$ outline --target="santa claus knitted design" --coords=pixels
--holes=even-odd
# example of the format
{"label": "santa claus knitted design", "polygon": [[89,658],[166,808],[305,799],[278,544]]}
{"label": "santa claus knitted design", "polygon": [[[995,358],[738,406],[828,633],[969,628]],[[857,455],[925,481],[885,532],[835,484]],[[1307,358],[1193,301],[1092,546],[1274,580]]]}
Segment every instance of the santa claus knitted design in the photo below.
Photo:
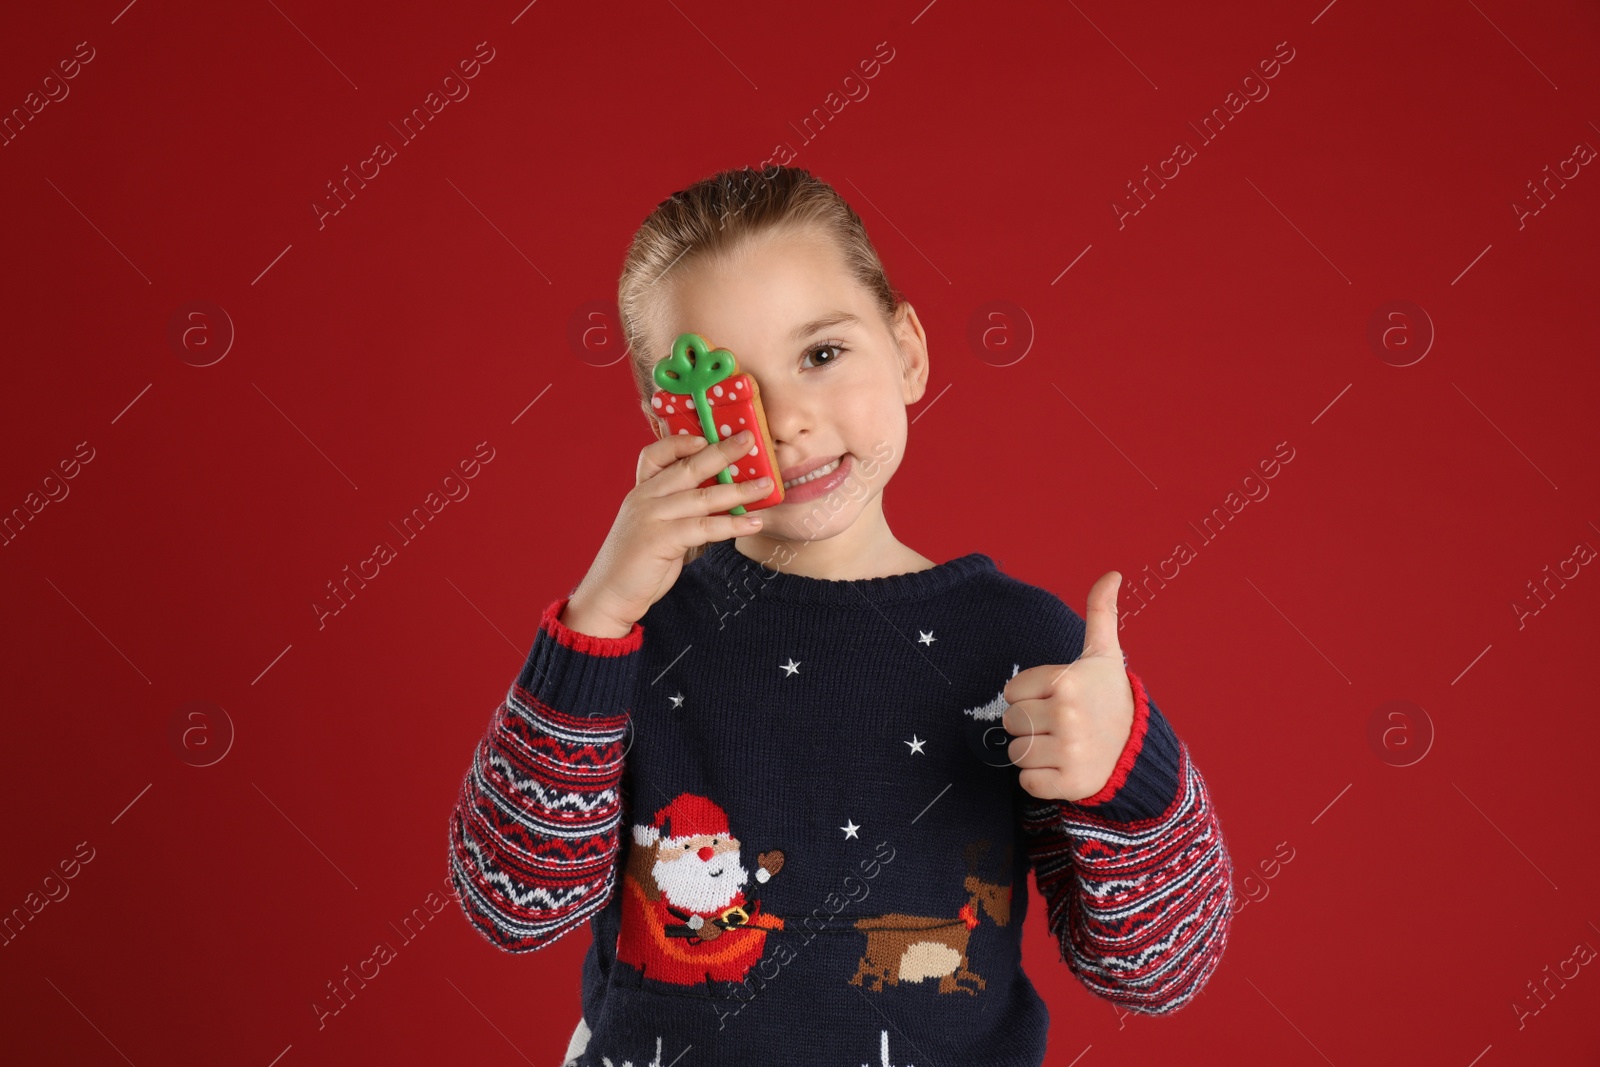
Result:
{"label": "santa claus knitted design", "polygon": [[[743,981],[746,972],[763,955],[767,930],[783,930],[783,918],[761,913],[760,902],[746,897],[745,889],[752,877],[741,861],[741,842],[732,834],[725,810],[705,796],[684,792],[658,811],[649,825],[636,824],[623,879],[624,906],[617,944],[617,959],[638,968],[647,978],[682,985],[702,984],[710,980]],[[784,855],[779,849],[758,854],[753,879],[762,884],[782,869]]]}

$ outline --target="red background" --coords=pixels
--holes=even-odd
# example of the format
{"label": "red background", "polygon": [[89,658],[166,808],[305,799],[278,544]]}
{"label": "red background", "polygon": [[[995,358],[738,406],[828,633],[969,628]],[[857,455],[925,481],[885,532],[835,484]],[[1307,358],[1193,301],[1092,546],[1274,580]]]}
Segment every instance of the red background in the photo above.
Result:
{"label": "red background", "polygon": [[[1123,1017],[1072,979],[1034,910],[1025,934],[1029,970],[1053,1011],[1050,1063],[1495,1064],[1600,1063],[1600,975],[1591,963],[1519,1027],[1514,1003],[1581,943],[1600,948],[1592,692],[1581,676],[1600,633],[1600,578],[1584,567],[1520,623],[1514,604],[1581,545],[1598,546],[1595,290],[1600,177],[1591,163],[1520,227],[1512,204],[1581,142],[1599,147],[1595,6],[1576,3],[1081,5],[640,3],[225,5],[111,1],[9,13],[0,41],[0,109],[16,108],[85,39],[96,56],[0,153],[6,253],[2,510],[21,507],[83,440],[94,457],[0,552],[7,622],[2,909],[9,914],[86,840],[95,856],[0,953],[8,1062],[89,1064],[558,1063],[577,1015],[582,931],[533,956],[499,954],[450,905],[320,1031],[311,1003],[445,881],[447,815],[472,752],[551,600],[576,585],[599,547],[648,437],[613,324],[570,341],[587,305],[611,301],[626,240],[659,199],[720,167],[760,163],[782,142],[854,204],[929,332],[933,377],[886,508],[898,536],[937,561],[976,549],[1077,606],[1106,569],[1124,573],[1122,644],[1207,775],[1246,899],[1221,968],[1199,999],[1172,1018]],[[470,88],[320,230],[311,205],[483,40],[495,51]],[[320,630],[311,604],[485,440],[495,456],[416,541]],[[1211,145],[1189,130],[1285,40],[1295,55]],[[1120,229],[1111,203],[1183,138],[1199,155]],[[809,143],[793,128],[886,40],[895,56]],[[1211,543],[1195,531],[1283,441],[1295,455]],[[1131,588],[1183,541],[1197,554],[1141,607]],[[237,336],[214,364],[226,327],[213,310],[177,345],[168,328],[193,300],[219,305]],[[1373,315],[1395,299],[1417,304],[1387,342],[1368,342]],[[987,349],[967,337],[989,301],[1014,305]],[[1398,699],[1417,707],[1373,742],[1373,718]],[[188,721],[191,700],[222,708]]]}

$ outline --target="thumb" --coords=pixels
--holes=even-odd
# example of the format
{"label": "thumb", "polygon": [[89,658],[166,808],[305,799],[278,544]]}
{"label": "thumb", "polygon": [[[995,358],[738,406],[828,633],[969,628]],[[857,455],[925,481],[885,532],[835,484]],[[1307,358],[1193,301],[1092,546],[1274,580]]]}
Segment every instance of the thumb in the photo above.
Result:
{"label": "thumb", "polygon": [[1101,576],[1090,590],[1087,600],[1085,618],[1086,623],[1084,648],[1081,655],[1085,657],[1096,655],[1123,658],[1117,633],[1118,619],[1117,598],[1122,578],[1119,572],[1111,571]]}

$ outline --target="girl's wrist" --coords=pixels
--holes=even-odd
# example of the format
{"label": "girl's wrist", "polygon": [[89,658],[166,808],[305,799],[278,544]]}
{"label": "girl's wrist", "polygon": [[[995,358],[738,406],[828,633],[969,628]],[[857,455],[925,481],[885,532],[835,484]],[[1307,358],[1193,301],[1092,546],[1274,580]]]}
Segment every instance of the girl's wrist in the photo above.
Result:
{"label": "girl's wrist", "polygon": [[632,630],[632,623],[624,623],[592,608],[586,599],[582,599],[578,593],[574,593],[557,619],[561,624],[576,632],[599,638],[625,638]]}

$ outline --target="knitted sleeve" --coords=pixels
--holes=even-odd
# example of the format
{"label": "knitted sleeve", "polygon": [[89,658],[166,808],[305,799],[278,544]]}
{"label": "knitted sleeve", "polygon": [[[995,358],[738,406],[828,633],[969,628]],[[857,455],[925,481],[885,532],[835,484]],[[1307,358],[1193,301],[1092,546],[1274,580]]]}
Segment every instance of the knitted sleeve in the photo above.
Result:
{"label": "knitted sleeve", "polygon": [[1092,993],[1143,1014],[1167,1014],[1185,1006],[1199,993],[1221,961],[1230,928],[1233,896],[1231,860],[1203,778],[1137,675],[1127,670],[1135,701],[1135,717],[1126,747],[1110,779],[1098,794],[1076,801],[1041,801],[1027,794],[1023,807],[1022,833],[1046,909],[1048,925],[1070,969]]}
{"label": "knitted sleeve", "polygon": [[599,638],[571,630],[558,620],[570,597],[563,597],[547,607],[521,672],[491,717],[485,738],[478,742],[449,820],[449,872],[460,904],[470,921],[492,944],[511,953],[538,950],[578,927],[609,901],[615,882],[623,807],[621,789],[626,731],[642,647],[643,629],[637,622],[625,638]]}

